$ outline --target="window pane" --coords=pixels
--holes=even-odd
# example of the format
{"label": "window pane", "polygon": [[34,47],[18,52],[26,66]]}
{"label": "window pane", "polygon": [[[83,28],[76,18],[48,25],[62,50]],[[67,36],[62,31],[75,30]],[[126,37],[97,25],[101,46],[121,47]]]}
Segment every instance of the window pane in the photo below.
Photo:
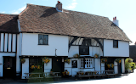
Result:
{"label": "window pane", "polygon": [[113,40],[113,47],[117,48],[118,46],[118,41],[117,40]]}
{"label": "window pane", "polygon": [[79,46],[79,54],[82,55],[89,55],[89,47],[87,46]]}
{"label": "window pane", "polygon": [[38,35],[38,44],[43,44],[43,35]]}
{"label": "window pane", "polygon": [[45,45],[46,44],[47,46],[48,42],[48,35],[40,35],[39,33],[38,38],[38,44],[44,44]]}
{"label": "window pane", "polygon": [[43,37],[43,44],[48,44],[48,37],[49,36],[45,35]]}

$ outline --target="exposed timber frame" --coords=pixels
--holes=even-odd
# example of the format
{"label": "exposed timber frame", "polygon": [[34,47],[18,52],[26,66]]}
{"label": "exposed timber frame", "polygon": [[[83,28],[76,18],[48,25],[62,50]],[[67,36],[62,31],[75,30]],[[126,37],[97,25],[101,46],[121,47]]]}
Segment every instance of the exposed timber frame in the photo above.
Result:
{"label": "exposed timber frame", "polygon": [[68,53],[73,42],[77,40],[79,37],[74,37],[72,41],[69,43],[69,46]]}
{"label": "exposed timber frame", "polygon": [[102,51],[103,51],[103,46],[101,42],[96,38],[93,39],[98,42]]}

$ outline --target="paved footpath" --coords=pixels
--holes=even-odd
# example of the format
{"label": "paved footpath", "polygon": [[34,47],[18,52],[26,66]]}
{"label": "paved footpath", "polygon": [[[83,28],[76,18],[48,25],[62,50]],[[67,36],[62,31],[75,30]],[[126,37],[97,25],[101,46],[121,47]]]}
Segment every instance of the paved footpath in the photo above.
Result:
{"label": "paved footpath", "polygon": [[81,84],[87,84],[85,83],[90,84],[132,84],[130,83],[136,84],[136,68],[134,72],[134,73],[125,74],[122,76],[117,77],[113,78],[109,78],[99,79],[92,79],[80,80],[70,79],[70,78],[63,80],[57,81],[51,82],[53,83],[41,82],[31,83],[27,83],[27,81],[21,80],[6,80],[0,79],[0,84],[72,84],[76,83]]}
{"label": "paved footpath", "polygon": [[83,83],[78,83],[81,84],[136,84],[136,82],[133,81],[134,78],[136,78],[136,74],[133,75],[127,78],[114,80],[104,81],[97,82]]}

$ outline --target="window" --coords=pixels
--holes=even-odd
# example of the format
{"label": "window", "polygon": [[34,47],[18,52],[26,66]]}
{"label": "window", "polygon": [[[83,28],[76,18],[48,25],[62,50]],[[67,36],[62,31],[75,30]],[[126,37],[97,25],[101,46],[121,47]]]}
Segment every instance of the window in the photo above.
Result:
{"label": "window", "polygon": [[[29,69],[31,74],[31,72],[37,72],[35,71],[39,72],[43,72],[43,67],[42,58],[36,57],[32,57],[34,58],[29,58],[30,60],[29,67],[30,65]],[[31,66],[33,66],[33,65],[36,66],[40,65],[40,69],[36,70],[37,69],[32,69]]]}
{"label": "window", "polygon": [[91,46],[91,39],[84,39],[82,43],[82,45],[87,46]]}
{"label": "window", "polygon": [[81,68],[93,68],[93,58],[82,58],[81,61]]}
{"label": "window", "polygon": [[118,40],[113,40],[113,48],[118,48]]}
{"label": "window", "polygon": [[72,60],[72,68],[77,68],[77,60]]}
{"label": "window", "polygon": [[89,55],[89,46],[79,46],[79,54],[82,55]]}
{"label": "window", "polygon": [[39,34],[38,37],[38,44],[41,45],[48,45],[48,35],[43,35]]}

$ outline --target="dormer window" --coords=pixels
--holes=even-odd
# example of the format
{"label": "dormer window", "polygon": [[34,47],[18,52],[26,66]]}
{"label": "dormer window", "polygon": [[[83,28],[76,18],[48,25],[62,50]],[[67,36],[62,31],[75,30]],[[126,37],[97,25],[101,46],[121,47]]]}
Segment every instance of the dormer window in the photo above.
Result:
{"label": "dormer window", "polygon": [[38,36],[38,45],[48,45],[48,35],[44,35],[40,34]]}

